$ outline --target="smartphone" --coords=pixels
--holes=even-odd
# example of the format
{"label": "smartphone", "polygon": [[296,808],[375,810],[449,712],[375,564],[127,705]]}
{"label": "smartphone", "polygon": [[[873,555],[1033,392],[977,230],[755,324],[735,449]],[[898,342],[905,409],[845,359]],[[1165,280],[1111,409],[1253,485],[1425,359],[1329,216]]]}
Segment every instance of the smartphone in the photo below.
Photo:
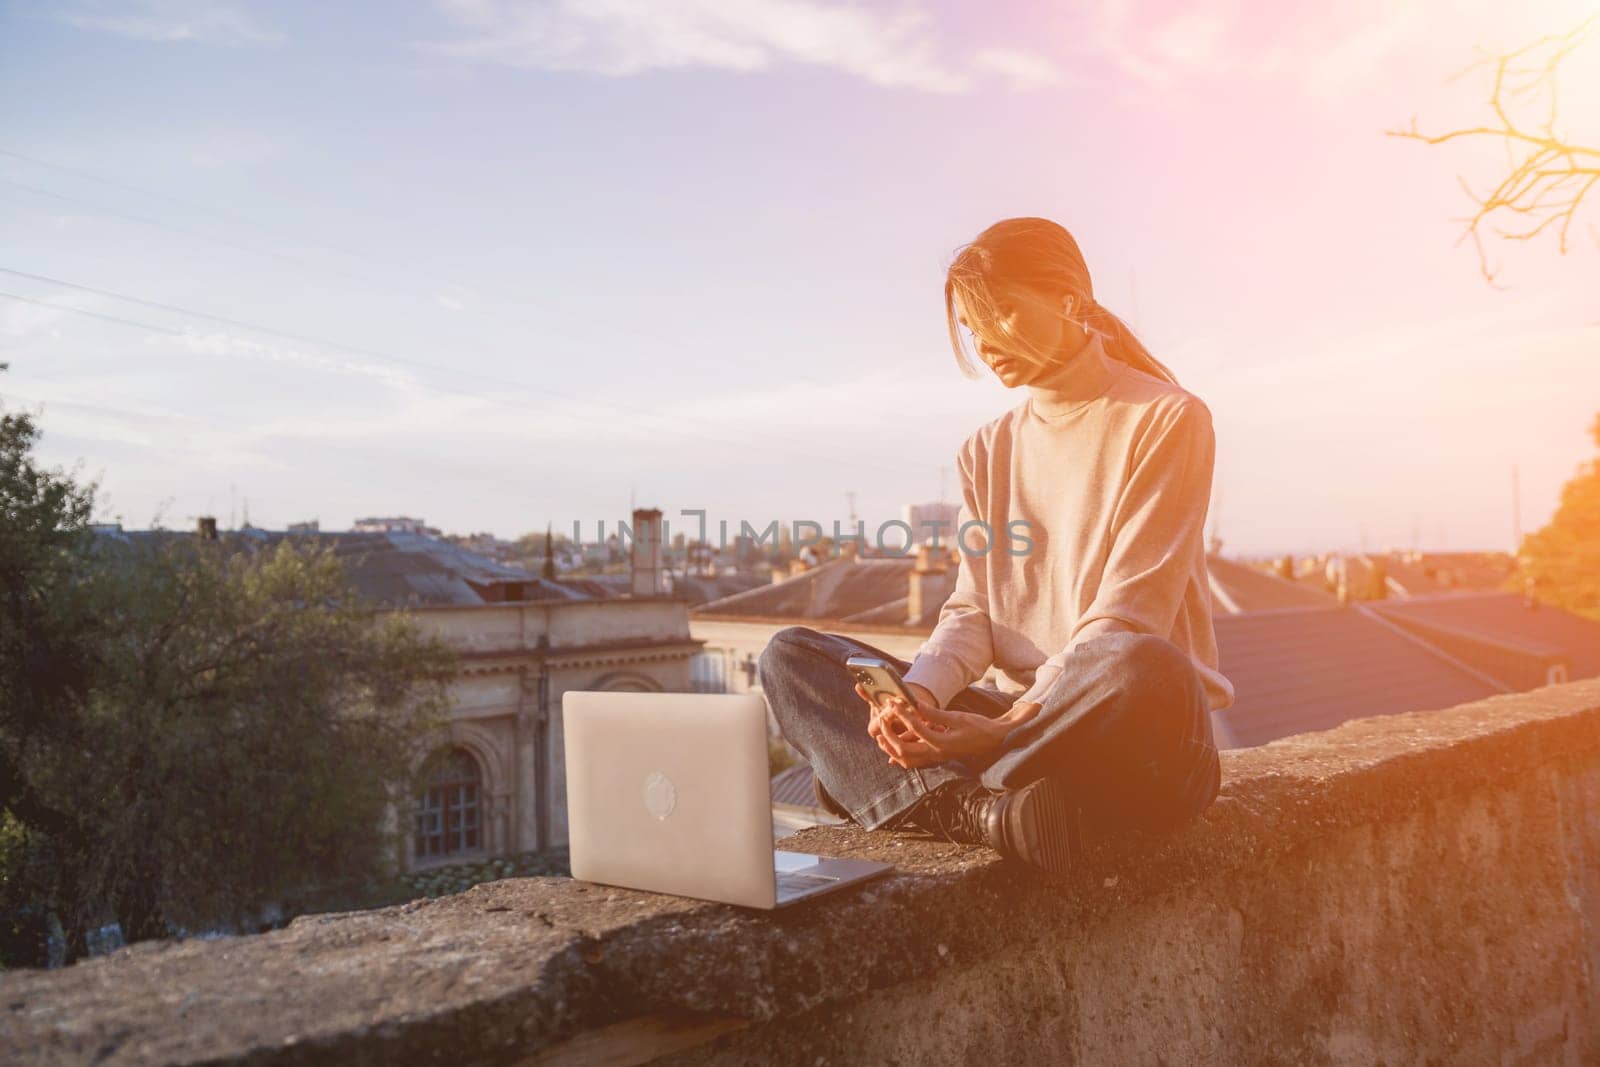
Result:
{"label": "smartphone", "polygon": [[846,665],[852,676],[870,696],[874,704],[881,706],[882,698],[892,695],[900,697],[914,708],[917,702],[904,685],[897,670],[885,660],[876,656],[855,653],[847,658]]}

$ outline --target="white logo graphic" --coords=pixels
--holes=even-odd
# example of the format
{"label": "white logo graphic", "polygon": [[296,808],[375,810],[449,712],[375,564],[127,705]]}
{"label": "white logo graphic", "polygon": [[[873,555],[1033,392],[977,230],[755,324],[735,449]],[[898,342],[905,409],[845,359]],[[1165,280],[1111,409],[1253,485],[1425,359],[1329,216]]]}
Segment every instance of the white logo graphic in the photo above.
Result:
{"label": "white logo graphic", "polygon": [[677,791],[672,781],[659,771],[654,771],[645,779],[643,794],[646,808],[657,820],[665,820],[674,809],[677,797]]}

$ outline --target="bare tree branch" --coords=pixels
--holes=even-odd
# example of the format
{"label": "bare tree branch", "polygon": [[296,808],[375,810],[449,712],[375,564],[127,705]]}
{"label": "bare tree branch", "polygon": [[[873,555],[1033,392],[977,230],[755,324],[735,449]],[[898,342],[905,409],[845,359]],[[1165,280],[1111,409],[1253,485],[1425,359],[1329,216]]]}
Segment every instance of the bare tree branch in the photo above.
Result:
{"label": "bare tree branch", "polygon": [[[1458,182],[1478,207],[1467,220],[1462,240],[1471,237],[1478,254],[1481,274],[1493,286],[1499,269],[1490,264],[1482,236],[1486,228],[1504,240],[1530,241],[1549,228],[1556,228],[1560,253],[1567,254],[1572,224],[1590,192],[1600,181],[1600,146],[1575,144],[1556,129],[1558,111],[1557,72],[1562,62],[1583,44],[1600,36],[1600,15],[1593,15],[1566,34],[1545,36],[1511,53],[1485,56],[1450,77],[1452,81],[1487,65],[1493,68],[1492,88],[1488,103],[1499,125],[1478,125],[1430,135],[1420,132],[1413,116],[1409,128],[1385,130],[1387,135],[1437,145],[1465,138],[1492,138],[1500,140],[1506,151],[1508,173],[1487,194],[1479,195],[1458,175]],[[1522,220],[1519,228],[1503,229],[1492,220],[1502,213]],[[1515,117],[1540,103],[1544,103],[1542,121]],[[1586,226],[1600,248],[1600,231],[1591,223]]]}

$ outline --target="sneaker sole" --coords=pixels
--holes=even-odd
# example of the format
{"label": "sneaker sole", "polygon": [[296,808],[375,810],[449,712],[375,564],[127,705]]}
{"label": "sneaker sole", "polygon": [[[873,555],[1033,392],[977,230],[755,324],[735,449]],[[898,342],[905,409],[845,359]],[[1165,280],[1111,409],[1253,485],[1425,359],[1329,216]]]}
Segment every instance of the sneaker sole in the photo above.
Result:
{"label": "sneaker sole", "polygon": [[1064,879],[1077,865],[1073,845],[1075,814],[1066,789],[1054,778],[1044,778],[1020,790],[1012,800],[1012,810],[1006,812],[1006,835],[1014,857],[1054,879]]}

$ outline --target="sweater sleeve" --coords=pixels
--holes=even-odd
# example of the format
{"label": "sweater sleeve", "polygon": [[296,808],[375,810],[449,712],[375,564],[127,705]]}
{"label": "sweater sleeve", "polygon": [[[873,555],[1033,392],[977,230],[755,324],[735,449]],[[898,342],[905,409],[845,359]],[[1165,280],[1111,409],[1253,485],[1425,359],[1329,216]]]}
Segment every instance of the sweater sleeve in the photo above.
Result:
{"label": "sweater sleeve", "polygon": [[1216,441],[1210,411],[1200,399],[1191,396],[1162,416],[1149,432],[1120,497],[1113,520],[1117,525],[1098,588],[1090,605],[1077,622],[1065,647],[1050,657],[1036,670],[1034,683],[1017,701],[1038,701],[1061,674],[1074,647],[1106,632],[1131,631],[1170,637],[1198,559],[1202,558],[1204,525],[1211,491]]}
{"label": "sweater sleeve", "polygon": [[987,540],[982,526],[973,526],[965,546],[960,543],[961,532],[969,522],[983,517],[973,479],[974,443],[970,438],[962,447],[957,458],[962,494],[956,527],[949,541],[957,546],[958,568],[954,589],[942,607],[934,629],[919,650],[905,676],[906,681],[925,686],[943,708],[959,691],[981,678],[992,662],[994,653],[989,612],[989,596],[985,563]]}

